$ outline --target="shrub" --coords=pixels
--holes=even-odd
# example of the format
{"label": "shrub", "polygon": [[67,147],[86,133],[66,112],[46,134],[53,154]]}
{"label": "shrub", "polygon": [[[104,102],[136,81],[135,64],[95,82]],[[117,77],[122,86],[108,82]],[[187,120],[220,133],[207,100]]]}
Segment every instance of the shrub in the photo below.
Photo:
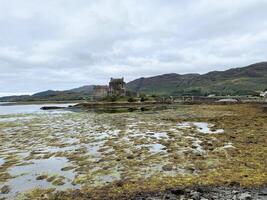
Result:
{"label": "shrub", "polygon": [[112,95],[111,97],[110,95],[110,100],[111,102],[115,102],[119,99],[118,96],[114,95]]}
{"label": "shrub", "polygon": [[104,101],[111,102],[115,102],[120,98],[118,96],[114,95],[110,96],[106,96],[103,100]]}
{"label": "shrub", "polygon": [[130,97],[129,99],[128,97],[128,102],[135,102],[136,100],[134,98]]}
{"label": "shrub", "polygon": [[145,93],[141,93],[140,96],[141,99],[139,100],[142,102],[149,100],[148,99]]}

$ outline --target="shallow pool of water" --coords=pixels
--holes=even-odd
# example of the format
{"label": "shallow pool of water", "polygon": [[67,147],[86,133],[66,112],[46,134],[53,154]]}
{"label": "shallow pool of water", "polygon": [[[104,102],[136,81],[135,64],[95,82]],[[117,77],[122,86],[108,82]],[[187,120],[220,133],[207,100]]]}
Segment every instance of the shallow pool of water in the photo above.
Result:
{"label": "shallow pool of water", "polygon": [[211,130],[211,128],[215,125],[204,122],[183,122],[178,124],[178,128],[179,128],[183,129],[192,128],[196,127],[197,131],[201,133],[210,134],[216,134],[223,133],[224,131],[223,129]]}
{"label": "shallow pool of water", "polygon": [[[71,183],[75,176],[73,170],[66,171],[62,171],[62,168],[66,167],[71,166],[71,163],[65,158],[56,157],[52,157],[48,159],[35,160],[31,160],[28,165],[11,167],[8,171],[14,178],[4,184],[7,185],[12,189],[7,195],[3,195],[6,197],[12,198],[23,192],[31,190],[35,188],[56,188],[57,190],[61,190],[71,188],[77,188],[80,186],[73,186]],[[62,185],[53,185],[53,182],[49,182],[45,179],[37,180],[37,176],[44,175],[48,178],[54,176],[58,178],[62,179],[63,181]]]}
{"label": "shallow pool of water", "polygon": [[0,166],[4,164],[5,162],[4,158],[0,158]]}

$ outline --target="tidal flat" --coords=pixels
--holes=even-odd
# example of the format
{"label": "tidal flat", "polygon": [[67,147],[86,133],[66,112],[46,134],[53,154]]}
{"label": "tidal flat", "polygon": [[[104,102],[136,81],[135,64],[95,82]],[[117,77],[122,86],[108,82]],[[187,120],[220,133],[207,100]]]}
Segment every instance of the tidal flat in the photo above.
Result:
{"label": "tidal flat", "polygon": [[198,186],[208,187],[217,186],[230,186],[237,185],[241,187],[261,187],[267,184],[267,112],[259,105],[241,104],[243,105],[180,105],[170,109],[155,111],[116,113],[79,112],[63,111],[51,111],[4,114],[0,115],[0,199],[74,199],[130,199],[141,193],[153,193],[179,187],[184,188]]}

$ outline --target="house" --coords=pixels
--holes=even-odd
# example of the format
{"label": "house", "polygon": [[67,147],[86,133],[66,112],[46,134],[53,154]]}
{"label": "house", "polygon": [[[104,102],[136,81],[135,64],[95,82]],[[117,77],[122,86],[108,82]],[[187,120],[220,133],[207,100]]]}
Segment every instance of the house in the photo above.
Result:
{"label": "house", "polygon": [[261,97],[266,98],[267,98],[267,91],[263,92],[261,92],[260,95]]}
{"label": "house", "polygon": [[208,97],[211,98],[217,96],[214,94],[209,94]]}

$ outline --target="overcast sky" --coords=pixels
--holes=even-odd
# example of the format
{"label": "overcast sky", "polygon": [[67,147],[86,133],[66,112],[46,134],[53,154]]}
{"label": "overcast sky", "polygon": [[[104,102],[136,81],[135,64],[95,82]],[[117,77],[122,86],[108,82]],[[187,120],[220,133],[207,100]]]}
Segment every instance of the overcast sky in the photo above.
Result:
{"label": "overcast sky", "polygon": [[67,89],[88,84],[104,84],[112,77],[119,77],[124,76],[127,81],[144,76],[151,76],[166,73],[203,73],[213,70],[223,70],[233,67],[237,67],[267,60],[267,0],[125,0],[0,0],[0,95],[20,93],[30,93],[50,89]]}

